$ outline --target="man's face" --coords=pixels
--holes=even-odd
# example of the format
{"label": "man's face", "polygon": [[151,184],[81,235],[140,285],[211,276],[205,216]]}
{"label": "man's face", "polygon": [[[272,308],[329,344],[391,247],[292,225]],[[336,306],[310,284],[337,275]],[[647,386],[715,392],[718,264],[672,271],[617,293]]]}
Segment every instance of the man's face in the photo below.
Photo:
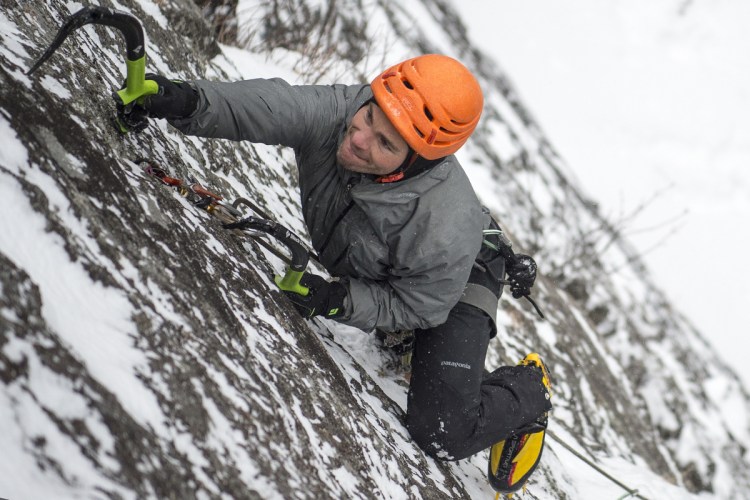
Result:
{"label": "man's face", "polygon": [[345,169],[355,172],[379,175],[385,175],[389,174],[399,167],[405,160],[409,150],[408,145],[393,126],[383,112],[374,102],[370,102],[355,114],[337,152],[337,160]]}

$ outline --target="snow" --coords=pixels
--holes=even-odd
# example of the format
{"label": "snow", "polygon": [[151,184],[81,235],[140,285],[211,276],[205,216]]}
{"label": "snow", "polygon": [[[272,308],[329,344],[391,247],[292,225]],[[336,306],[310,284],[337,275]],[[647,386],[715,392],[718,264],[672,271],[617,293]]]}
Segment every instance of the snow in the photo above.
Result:
{"label": "snow", "polygon": [[750,67],[747,63],[750,4],[741,0],[699,1],[664,0],[656,2],[646,0],[603,2],[588,0],[563,3],[552,0],[490,2],[467,0],[458,7],[472,39],[508,73],[522,99],[592,198],[599,202],[603,212],[615,220],[625,218],[645,202],[648,206],[626,225],[627,236],[638,248],[661,287],[750,386],[750,372],[744,368],[750,356],[750,337],[744,324],[744,313],[750,298],[750,233],[750,173]]}
{"label": "snow", "polygon": [[61,85],[59,81],[48,75],[46,75],[41,79],[41,83],[44,87],[47,90],[53,94],[63,99],[68,99],[71,97],[71,93],[67,89]]}
{"label": "snow", "polygon": [[[146,14],[150,16],[158,23],[159,27],[165,30],[169,28],[169,22],[161,11],[158,2],[154,2],[147,0],[135,0],[138,5]],[[128,12],[130,10],[126,7],[122,7],[118,5],[118,9]],[[147,33],[143,34],[147,37]]]}
{"label": "snow", "polygon": [[0,150],[0,164],[11,168],[20,169],[26,167],[28,162],[28,154],[26,148],[20,140],[8,121],[3,115],[6,112],[0,108],[0,137],[3,137],[3,146]]}
{"label": "snow", "polygon": [[[143,391],[136,378],[140,366],[147,364],[143,354],[134,347],[133,336],[135,332],[131,319],[132,307],[125,296],[94,281],[80,265],[71,261],[59,236],[46,230],[46,219],[34,211],[17,182],[4,174],[0,185],[0,196],[28,217],[5,217],[4,229],[0,234],[0,246],[4,254],[27,273],[40,290],[45,322],[76,350],[82,361],[97,380],[117,394],[122,404],[145,425],[159,426],[161,412],[151,392]],[[43,255],[29,250],[43,247]],[[85,232],[82,228],[78,236],[83,237]]]}

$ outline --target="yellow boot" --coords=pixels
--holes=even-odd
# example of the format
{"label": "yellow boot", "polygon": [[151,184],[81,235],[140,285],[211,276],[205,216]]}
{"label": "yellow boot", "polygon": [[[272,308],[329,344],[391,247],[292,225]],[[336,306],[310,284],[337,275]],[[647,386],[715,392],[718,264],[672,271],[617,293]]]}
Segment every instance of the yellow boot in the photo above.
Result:
{"label": "yellow boot", "polygon": [[[537,420],[506,439],[495,444],[491,447],[489,460],[488,475],[489,481],[494,490],[500,493],[508,495],[522,488],[537,466],[543,450],[545,434],[547,426],[547,413],[543,413]],[[542,369],[542,381],[549,394],[551,394],[551,386],[548,370],[537,353],[530,353],[518,364],[525,366],[532,365]]]}
{"label": "yellow boot", "polygon": [[550,396],[551,396],[551,384],[548,370],[537,353],[530,353],[522,360],[517,364],[527,366],[531,365],[536,366],[542,370],[543,377],[542,381]]}

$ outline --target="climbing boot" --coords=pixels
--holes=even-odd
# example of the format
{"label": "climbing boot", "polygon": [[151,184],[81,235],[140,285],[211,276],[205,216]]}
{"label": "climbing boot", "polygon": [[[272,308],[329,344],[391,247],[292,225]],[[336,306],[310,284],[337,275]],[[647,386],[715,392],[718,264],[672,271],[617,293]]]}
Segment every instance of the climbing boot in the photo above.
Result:
{"label": "climbing boot", "polygon": [[376,336],[381,342],[383,347],[395,355],[398,360],[399,368],[404,371],[411,371],[411,362],[415,338],[413,330],[403,330],[392,332],[376,329]]}
{"label": "climbing boot", "polygon": [[[525,487],[526,482],[537,467],[543,450],[548,418],[546,411],[534,422],[516,431],[509,437],[491,446],[488,469],[488,476],[490,484],[497,493],[497,499],[502,494],[509,498],[518,490]],[[537,353],[530,353],[518,364],[525,366],[534,366],[542,370],[542,381],[547,391],[548,398],[551,393],[551,386],[548,370]]]}

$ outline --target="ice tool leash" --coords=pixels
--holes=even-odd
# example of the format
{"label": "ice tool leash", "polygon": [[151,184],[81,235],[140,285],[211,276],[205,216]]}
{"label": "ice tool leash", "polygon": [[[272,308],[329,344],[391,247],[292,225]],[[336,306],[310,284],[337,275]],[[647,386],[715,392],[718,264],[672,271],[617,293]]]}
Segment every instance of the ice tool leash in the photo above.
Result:
{"label": "ice tool leash", "polygon": [[[244,198],[238,198],[231,204],[227,204],[222,197],[206,189],[192,178],[187,182],[172,176],[155,162],[145,158],[138,158],[134,162],[142,166],[144,172],[166,186],[172,187],[196,206],[204,210],[221,221],[224,228],[239,231],[250,237],[283,261],[287,266],[284,275],[275,275],[274,280],[281,291],[289,291],[305,296],[309,295],[309,289],[300,283],[311,257],[317,258],[314,253],[307,249],[293,232],[273,220],[253,202]],[[263,240],[255,237],[261,233],[271,236],[283,244],[291,254],[291,259]],[[239,209],[240,206],[245,206],[260,216],[243,217]]]}
{"label": "ice tool leash", "polygon": [[140,21],[134,16],[128,13],[100,6],[89,6],[81,9],[69,17],[60,28],[54,40],[26,74],[30,75],[52,56],[68,36],[81,27],[88,24],[98,24],[117,28],[122,34],[126,43],[126,86],[111,95],[117,104],[117,113],[114,121],[118,130],[124,134],[130,131],[140,131],[147,126],[147,118],[141,114],[132,113],[134,104],[141,103],[146,96],[155,94],[159,91],[158,84],[154,81],[145,79],[146,56],[143,30]]}

